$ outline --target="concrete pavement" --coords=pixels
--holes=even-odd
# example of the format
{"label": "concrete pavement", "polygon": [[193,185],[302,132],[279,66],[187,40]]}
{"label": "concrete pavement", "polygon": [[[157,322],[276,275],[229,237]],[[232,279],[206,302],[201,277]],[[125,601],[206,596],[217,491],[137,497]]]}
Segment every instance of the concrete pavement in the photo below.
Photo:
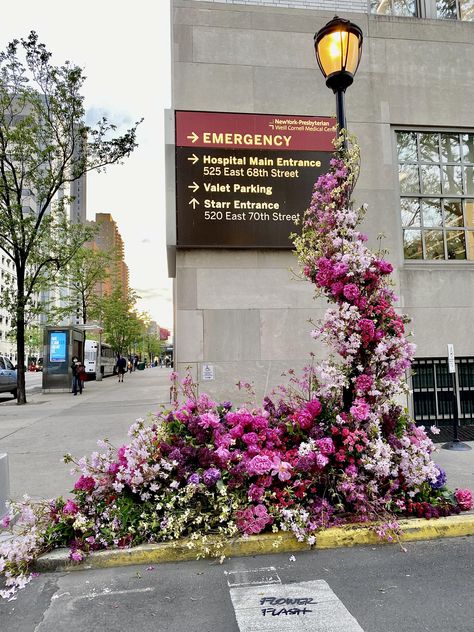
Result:
{"label": "concrete pavement", "polygon": [[160,404],[169,403],[169,370],[157,367],[127,374],[122,385],[114,376],[99,382],[87,382],[83,394],[75,396],[71,393],[42,394],[35,383],[27,392],[28,405],[18,406],[13,399],[3,399],[0,405],[0,453],[5,452],[9,455],[11,497],[18,498],[26,493],[34,498],[48,498],[68,494],[75,480],[70,474],[70,468],[62,462],[62,457],[67,451],[78,457],[89,454],[97,449],[97,440],[107,438],[117,447],[128,441],[127,430],[136,419],[158,410]]}

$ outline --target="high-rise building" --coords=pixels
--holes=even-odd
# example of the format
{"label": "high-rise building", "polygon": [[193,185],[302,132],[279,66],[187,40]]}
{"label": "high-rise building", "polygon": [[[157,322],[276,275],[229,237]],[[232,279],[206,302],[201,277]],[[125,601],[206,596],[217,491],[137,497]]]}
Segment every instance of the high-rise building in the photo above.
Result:
{"label": "high-rise building", "polygon": [[[6,356],[15,361],[16,359],[16,351],[15,342],[8,337],[12,326],[13,316],[8,310],[0,307],[0,355]],[[2,252],[0,255],[0,294],[5,291],[5,287],[15,279],[15,268],[13,264],[13,261]]]}
{"label": "high-rise building", "polygon": [[98,233],[90,243],[89,246],[93,249],[104,252],[112,253],[112,260],[108,268],[109,275],[107,279],[99,285],[98,292],[102,295],[109,294],[119,286],[122,290],[123,297],[127,295],[129,290],[129,271],[124,259],[124,243],[117,226],[111,214],[107,213],[96,213],[95,222],[98,228]]}

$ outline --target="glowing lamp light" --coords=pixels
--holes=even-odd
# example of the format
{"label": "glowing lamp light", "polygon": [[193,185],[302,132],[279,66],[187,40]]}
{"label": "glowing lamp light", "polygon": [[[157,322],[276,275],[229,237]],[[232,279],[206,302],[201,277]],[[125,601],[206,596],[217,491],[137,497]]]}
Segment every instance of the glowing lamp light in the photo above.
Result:
{"label": "glowing lamp light", "polygon": [[357,25],[336,16],[314,35],[315,52],[319,67],[326,80],[326,84],[336,94],[337,122],[339,131],[346,128],[344,101],[344,95],[346,88],[352,84],[361,59],[363,35],[361,30]]}
{"label": "glowing lamp light", "polygon": [[357,25],[336,16],[321,29],[314,37],[316,57],[322,73],[326,80],[326,85],[334,91],[344,90],[351,85],[361,59],[363,35],[361,30]]}

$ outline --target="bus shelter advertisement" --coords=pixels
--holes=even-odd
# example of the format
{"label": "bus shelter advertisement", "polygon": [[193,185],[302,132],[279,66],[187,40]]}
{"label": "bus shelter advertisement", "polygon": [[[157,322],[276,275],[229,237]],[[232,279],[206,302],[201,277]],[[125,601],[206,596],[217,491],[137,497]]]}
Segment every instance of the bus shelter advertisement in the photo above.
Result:
{"label": "bus shelter advertisement", "polygon": [[320,175],[327,171],[332,153],[336,127],[335,119],[308,116],[224,113],[185,111],[175,111],[176,151],[177,246],[185,247],[293,248],[289,235],[296,232],[310,201],[314,183]]}

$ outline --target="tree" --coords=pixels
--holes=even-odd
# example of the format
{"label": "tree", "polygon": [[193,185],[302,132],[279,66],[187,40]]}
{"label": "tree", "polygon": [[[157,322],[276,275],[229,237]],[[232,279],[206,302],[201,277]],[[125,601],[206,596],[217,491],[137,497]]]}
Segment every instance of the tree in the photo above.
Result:
{"label": "tree", "polygon": [[127,354],[133,349],[134,343],[140,341],[142,333],[143,324],[134,308],[137,297],[135,293],[131,290],[124,298],[122,288],[118,287],[113,290],[111,294],[104,297],[98,302],[97,316],[101,323],[104,330],[104,336],[106,341],[113,349],[116,353]]}
{"label": "tree", "polygon": [[3,298],[4,304],[11,310],[17,333],[18,404],[26,404],[24,367],[25,325],[29,308],[35,302],[35,292],[52,282],[56,273],[68,263],[90,235],[90,229],[80,225],[70,225],[64,211],[70,199],[68,188],[76,180],[91,170],[101,171],[108,165],[121,162],[136,148],[136,123],[122,135],[113,137],[115,126],[103,117],[93,128],[84,124],[84,97],[80,93],[85,79],[81,68],[67,61],[59,67],[51,63],[51,54],[33,30],[27,38],[10,42],[0,54],[0,248],[13,260],[16,276],[15,283]]}
{"label": "tree", "polygon": [[59,274],[58,286],[66,291],[60,307],[55,308],[51,311],[56,317],[63,318],[79,312],[83,323],[86,324],[97,307],[97,287],[107,279],[109,275],[108,267],[113,257],[111,253],[93,250],[89,248],[81,247]]}

